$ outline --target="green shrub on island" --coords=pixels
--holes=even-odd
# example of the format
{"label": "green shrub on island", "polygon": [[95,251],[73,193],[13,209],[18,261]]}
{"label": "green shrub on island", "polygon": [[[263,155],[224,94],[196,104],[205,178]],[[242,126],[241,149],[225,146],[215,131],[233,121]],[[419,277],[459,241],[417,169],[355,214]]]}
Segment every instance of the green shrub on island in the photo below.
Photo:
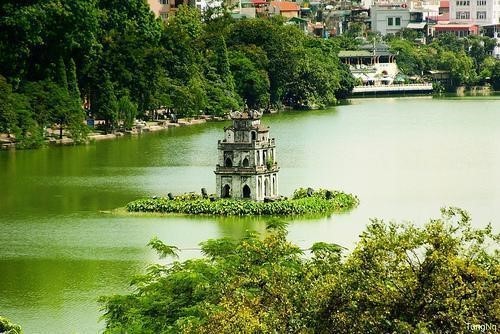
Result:
{"label": "green shrub on island", "polygon": [[360,203],[356,196],[338,191],[333,191],[321,189],[314,191],[310,188],[309,193],[307,189],[300,188],[295,191],[292,199],[282,199],[271,202],[260,202],[248,200],[230,199],[219,199],[213,200],[194,193],[188,193],[177,196],[172,199],[166,197],[141,199],[128,203],[126,207],[127,211],[132,212],[146,212],[169,213],[224,215],[279,215],[288,216],[321,213],[326,213],[346,211],[355,207]]}

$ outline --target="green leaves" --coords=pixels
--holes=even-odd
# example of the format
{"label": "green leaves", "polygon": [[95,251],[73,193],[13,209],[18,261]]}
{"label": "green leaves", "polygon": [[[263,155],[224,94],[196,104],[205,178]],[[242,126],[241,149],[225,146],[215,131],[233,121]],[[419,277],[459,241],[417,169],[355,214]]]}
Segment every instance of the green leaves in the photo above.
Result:
{"label": "green leaves", "polygon": [[[251,231],[241,240],[221,239],[209,240],[201,244],[204,258],[164,265],[151,266],[147,273],[134,281],[135,292],[126,296],[115,296],[102,299],[105,304],[106,333],[125,332],[160,333],[357,333],[433,333],[441,331],[453,333],[463,332],[464,324],[498,324],[500,311],[499,295],[500,259],[498,255],[499,236],[492,233],[491,228],[474,229],[465,211],[455,208],[446,208],[442,218],[432,220],[424,226],[384,222],[376,219],[372,220],[353,251],[343,256],[343,246],[319,242],[310,247],[314,256],[305,256],[299,248],[287,240],[287,232],[278,221],[271,222],[264,236]],[[172,249],[154,238],[154,249]]]}
{"label": "green leaves", "polygon": [[160,257],[160,258],[173,257],[178,257],[177,253],[179,249],[178,248],[174,246],[170,246],[165,244],[156,237],[152,238],[148,244],[148,246],[149,246],[157,252]]}
{"label": "green leaves", "polygon": [[[244,200],[226,199],[219,199],[215,201],[204,199],[199,195],[189,193],[178,196],[171,200],[167,198],[156,198],[140,199],[129,203],[125,206],[129,212],[148,212],[171,213],[200,214],[223,215],[251,215],[288,216],[319,213],[323,214],[327,213],[344,211],[349,210],[357,206],[360,203],[356,196],[337,191],[329,191],[321,189],[313,193],[312,197],[295,197],[291,200],[285,199],[268,203]],[[296,193],[302,193],[303,190],[297,190]]]}
{"label": "green leaves", "polygon": [[15,324],[11,322],[7,319],[1,316],[0,317],[0,333],[15,334],[22,334],[23,332],[20,326]]}
{"label": "green leaves", "polygon": [[[380,220],[373,220],[362,235],[359,243],[353,252],[347,259],[340,274],[345,277],[335,288],[338,292],[332,294],[327,308],[332,311],[324,327],[336,324],[339,334],[348,329],[354,333],[375,332],[398,332],[402,330],[413,332],[421,331],[428,332],[442,331],[449,332],[460,332],[465,322],[490,323],[498,323],[498,304],[493,301],[497,300],[499,259],[497,255],[487,251],[491,241],[498,247],[498,238],[488,228],[480,230],[471,228],[470,218],[465,211],[455,208],[443,209],[443,218],[432,220],[423,227],[417,227],[411,224],[386,223]],[[475,243],[468,242],[473,234]],[[478,254],[488,261],[478,260]]]}

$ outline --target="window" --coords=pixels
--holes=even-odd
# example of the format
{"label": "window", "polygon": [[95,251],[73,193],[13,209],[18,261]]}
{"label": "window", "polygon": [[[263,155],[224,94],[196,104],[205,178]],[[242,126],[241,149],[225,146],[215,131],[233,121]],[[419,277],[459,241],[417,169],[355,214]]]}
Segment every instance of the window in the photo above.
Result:
{"label": "window", "polygon": [[243,190],[243,198],[250,198],[251,196],[251,190],[249,186],[248,185],[244,185]]}
{"label": "window", "polygon": [[388,26],[393,26],[393,19],[394,18],[390,17],[388,19]]}
{"label": "window", "polygon": [[470,19],[470,12],[466,11],[457,11],[456,14],[456,19]]}
{"label": "window", "polygon": [[478,11],[476,14],[476,18],[482,20],[486,19],[486,11]]}
{"label": "window", "polygon": [[167,0],[159,0],[160,4],[164,4],[163,5],[167,4]]}
{"label": "window", "polygon": [[[457,2],[456,0],[456,5],[459,6],[469,6],[470,4],[470,0],[458,0]],[[479,0],[477,1],[481,1],[483,0]]]}
{"label": "window", "polygon": [[477,0],[477,6],[486,6],[486,0]]}
{"label": "window", "polygon": [[223,198],[230,198],[231,196],[231,187],[227,184],[223,186],[221,196]]}
{"label": "window", "polygon": [[400,17],[396,17],[395,20],[395,24],[396,26],[400,26],[401,24],[401,18]]}

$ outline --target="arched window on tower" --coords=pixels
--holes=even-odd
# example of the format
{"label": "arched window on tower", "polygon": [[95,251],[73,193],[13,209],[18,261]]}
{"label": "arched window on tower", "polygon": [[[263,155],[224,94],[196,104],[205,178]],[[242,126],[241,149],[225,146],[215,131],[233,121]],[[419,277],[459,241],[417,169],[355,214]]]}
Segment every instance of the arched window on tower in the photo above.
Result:
{"label": "arched window on tower", "polygon": [[249,167],[249,161],[248,157],[246,157],[244,158],[242,163],[243,167]]}
{"label": "arched window on tower", "polygon": [[257,184],[257,193],[258,199],[261,199],[262,197],[262,185],[261,180],[259,177]]}
{"label": "arched window on tower", "polygon": [[270,189],[269,180],[267,177],[264,181],[264,197],[269,197],[270,195]]}
{"label": "arched window on tower", "polygon": [[232,161],[230,157],[227,157],[225,160],[225,167],[232,167]]}
{"label": "arched window on tower", "polygon": [[257,135],[255,131],[251,131],[251,140],[254,141],[257,139]]}
{"label": "arched window on tower", "polygon": [[222,189],[221,198],[229,198],[231,197],[230,190],[231,190],[229,185],[227,184],[225,185],[224,185]]}
{"label": "arched window on tower", "polygon": [[251,191],[249,186],[248,185],[244,185],[243,190],[243,198],[250,198],[251,196]]}

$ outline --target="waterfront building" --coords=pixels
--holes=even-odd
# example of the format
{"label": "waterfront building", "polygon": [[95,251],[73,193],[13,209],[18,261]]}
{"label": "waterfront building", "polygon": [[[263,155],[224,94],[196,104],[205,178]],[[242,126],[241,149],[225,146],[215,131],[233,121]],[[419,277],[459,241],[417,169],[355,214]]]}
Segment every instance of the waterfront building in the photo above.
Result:
{"label": "waterfront building", "polygon": [[396,62],[396,55],[390,52],[388,45],[380,43],[374,45],[368,44],[360,46],[360,50],[341,50],[338,55],[340,59],[344,64],[348,65],[351,72],[354,77],[362,81],[363,85],[389,85],[394,83],[396,76],[399,72]]}
{"label": "waterfront building", "polygon": [[463,24],[483,26],[488,25],[492,25],[500,23],[500,1],[496,0],[450,0],[449,4],[450,22]]}
{"label": "waterfront building", "polygon": [[275,139],[269,137],[269,128],[261,124],[262,113],[254,110],[246,110],[242,112],[231,112],[232,125],[224,129],[224,139],[218,141],[218,163],[215,170],[216,178],[216,191],[218,196],[222,198],[245,198],[260,201],[278,197],[278,174],[279,168],[276,161]]}

